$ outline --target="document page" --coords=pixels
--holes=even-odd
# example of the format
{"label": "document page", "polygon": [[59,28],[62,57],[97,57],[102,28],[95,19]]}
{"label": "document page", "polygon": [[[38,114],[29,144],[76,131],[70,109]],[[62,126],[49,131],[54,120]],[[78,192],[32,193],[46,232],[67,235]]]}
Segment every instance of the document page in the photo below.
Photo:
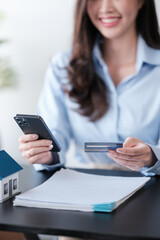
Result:
{"label": "document page", "polygon": [[88,211],[103,211],[111,211],[115,208],[122,202],[139,189],[151,178],[147,177],[126,177],[106,176],[90,174],[82,173],[77,171],[66,169],[62,169],[55,173],[52,177],[42,184],[37,187],[19,195],[15,197],[14,205],[17,206],[35,207],[63,209],[75,210]]}

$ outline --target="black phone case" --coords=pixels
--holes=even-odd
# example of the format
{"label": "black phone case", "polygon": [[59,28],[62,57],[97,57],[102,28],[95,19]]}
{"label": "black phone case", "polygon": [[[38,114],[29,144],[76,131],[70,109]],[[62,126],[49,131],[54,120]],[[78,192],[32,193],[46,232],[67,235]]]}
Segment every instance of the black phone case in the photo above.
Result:
{"label": "black phone case", "polygon": [[38,134],[40,140],[41,139],[46,139],[51,140],[53,144],[53,148],[50,150],[54,152],[58,152],[62,149],[61,148],[51,132],[41,116],[36,115],[18,114],[14,117],[14,118],[17,123],[21,129],[24,133],[25,134]]}

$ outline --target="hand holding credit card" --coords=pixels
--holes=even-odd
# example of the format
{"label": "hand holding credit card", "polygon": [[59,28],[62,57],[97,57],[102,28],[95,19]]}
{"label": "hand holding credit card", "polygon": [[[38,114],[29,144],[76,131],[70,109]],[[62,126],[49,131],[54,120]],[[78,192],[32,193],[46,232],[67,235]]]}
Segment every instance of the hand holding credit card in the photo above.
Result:
{"label": "hand holding credit card", "polygon": [[110,150],[116,150],[117,148],[121,148],[123,147],[123,143],[109,142],[85,142],[85,152],[108,152]]}

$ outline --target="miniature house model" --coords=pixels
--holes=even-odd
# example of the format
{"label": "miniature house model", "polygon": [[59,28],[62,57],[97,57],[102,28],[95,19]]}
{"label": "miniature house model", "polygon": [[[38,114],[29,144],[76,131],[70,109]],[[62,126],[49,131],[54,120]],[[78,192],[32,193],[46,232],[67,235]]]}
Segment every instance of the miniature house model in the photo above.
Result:
{"label": "miniature house model", "polygon": [[19,171],[23,169],[22,168],[8,153],[3,150],[1,150],[0,153],[0,202],[2,202],[15,195],[19,192]]}

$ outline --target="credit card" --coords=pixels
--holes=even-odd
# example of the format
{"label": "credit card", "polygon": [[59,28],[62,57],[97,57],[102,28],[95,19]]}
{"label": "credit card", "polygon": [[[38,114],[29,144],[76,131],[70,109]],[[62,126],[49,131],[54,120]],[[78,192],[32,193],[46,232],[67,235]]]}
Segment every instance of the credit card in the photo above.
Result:
{"label": "credit card", "polygon": [[85,152],[108,152],[110,150],[116,150],[117,148],[121,148],[123,147],[123,143],[107,142],[85,142]]}

